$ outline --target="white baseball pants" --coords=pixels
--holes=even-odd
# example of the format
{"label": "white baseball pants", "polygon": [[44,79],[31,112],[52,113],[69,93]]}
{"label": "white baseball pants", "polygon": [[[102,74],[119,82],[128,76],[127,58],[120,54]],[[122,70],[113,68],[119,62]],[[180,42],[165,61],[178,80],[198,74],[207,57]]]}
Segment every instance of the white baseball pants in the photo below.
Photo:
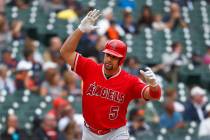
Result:
{"label": "white baseball pants", "polygon": [[121,127],[117,129],[115,129],[108,133],[104,135],[98,135],[90,131],[87,127],[83,126],[83,131],[82,140],[129,140],[129,135],[128,130],[126,126]]}

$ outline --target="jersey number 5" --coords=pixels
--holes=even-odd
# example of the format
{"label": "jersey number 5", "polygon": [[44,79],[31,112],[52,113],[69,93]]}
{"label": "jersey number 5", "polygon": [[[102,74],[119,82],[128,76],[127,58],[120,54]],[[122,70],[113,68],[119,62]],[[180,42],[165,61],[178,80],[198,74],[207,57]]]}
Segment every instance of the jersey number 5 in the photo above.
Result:
{"label": "jersey number 5", "polygon": [[109,115],[109,119],[112,120],[116,119],[118,117],[119,107],[120,106],[111,106],[110,109]]}

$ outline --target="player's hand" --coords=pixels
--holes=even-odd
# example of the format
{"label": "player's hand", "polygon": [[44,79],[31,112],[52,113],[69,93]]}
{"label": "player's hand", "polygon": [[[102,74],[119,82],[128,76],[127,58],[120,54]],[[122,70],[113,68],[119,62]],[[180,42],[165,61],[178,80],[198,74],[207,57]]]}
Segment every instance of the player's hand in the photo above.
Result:
{"label": "player's hand", "polygon": [[153,87],[157,86],[158,84],[156,77],[154,73],[151,69],[152,68],[147,67],[146,70],[147,71],[140,70],[140,72],[143,76],[145,79],[147,83],[148,84]]}
{"label": "player's hand", "polygon": [[82,32],[89,32],[97,28],[99,27],[95,26],[94,25],[96,21],[99,17],[101,15],[99,10],[94,9],[94,10],[89,12],[83,19],[78,27]]}

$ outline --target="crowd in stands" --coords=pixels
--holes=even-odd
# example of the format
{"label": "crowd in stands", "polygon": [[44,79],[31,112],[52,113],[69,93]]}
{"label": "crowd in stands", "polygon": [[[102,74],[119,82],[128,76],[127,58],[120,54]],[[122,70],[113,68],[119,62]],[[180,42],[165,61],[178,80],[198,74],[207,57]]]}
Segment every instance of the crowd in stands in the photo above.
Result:
{"label": "crowd in stands", "polygon": [[[18,124],[18,116],[15,114],[8,114],[4,126],[4,130],[0,130],[0,140],[80,140],[82,135],[83,119],[82,114],[78,113],[67,98],[69,95],[82,97],[82,82],[79,76],[74,73],[69,66],[65,63],[60,54],[60,49],[64,40],[59,35],[53,34],[47,37],[46,44],[39,39],[36,29],[27,29],[24,22],[19,19],[10,20],[7,18],[6,7],[16,7],[23,10],[30,8],[32,1],[28,0],[0,0],[0,99],[2,91],[6,91],[8,95],[13,95],[17,91],[30,90],[33,94],[37,94],[42,97],[48,96],[52,97],[52,109],[45,113],[42,117],[36,116],[33,122],[33,126],[30,131],[27,130]],[[156,126],[160,130],[164,128],[171,132],[187,127],[189,123],[193,122],[198,125],[198,133],[199,137],[210,136],[210,114],[209,93],[206,86],[198,85],[192,85],[188,86],[178,82],[178,69],[192,61],[197,64],[202,65],[210,65],[210,44],[207,45],[205,54],[193,56],[189,59],[183,52],[184,45],[178,40],[170,45],[170,52],[163,52],[160,64],[152,65],[152,69],[156,72],[162,86],[164,95],[160,102],[161,111],[155,106],[153,102],[145,101],[141,99],[133,101],[129,106],[128,111],[128,126],[130,134],[134,139],[145,135],[155,136],[154,128]],[[104,7],[101,11],[102,15],[97,23],[98,29],[83,36],[76,51],[87,57],[99,63],[103,63],[103,53],[101,52],[107,40],[112,39],[124,39],[126,34],[138,35],[142,33],[144,28],[149,28],[158,32],[167,29],[173,32],[179,28],[185,28],[189,26],[182,16],[182,7],[192,8],[192,4],[198,0],[170,0],[169,11],[164,14],[154,13],[152,8],[148,5],[141,7],[138,6],[136,0],[116,0],[116,6],[121,9],[122,19],[116,18],[112,7]],[[84,5],[81,0],[37,0],[46,15],[54,11],[57,15],[57,18],[64,20],[70,19],[73,23],[79,21],[85,14],[89,10],[94,8],[94,4]],[[138,71],[148,65],[143,60],[139,60],[138,56],[128,55],[123,68],[128,72],[141,78],[143,78]],[[138,17],[133,16],[134,9],[139,9]],[[184,92],[186,98],[180,101],[179,96]],[[21,51],[14,49],[13,46],[19,46]],[[180,93],[179,87],[182,89]],[[206,0],[207,4],[210,1]]]}

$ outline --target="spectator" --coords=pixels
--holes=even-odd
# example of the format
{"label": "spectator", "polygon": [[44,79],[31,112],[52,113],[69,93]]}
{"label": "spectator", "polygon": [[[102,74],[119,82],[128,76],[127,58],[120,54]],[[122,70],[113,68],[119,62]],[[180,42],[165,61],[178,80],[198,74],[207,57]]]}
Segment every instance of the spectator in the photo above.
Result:
{"label": "spectator", "polygon": [[152,26],[153,21],[154,23],[154,16],[150,7],[148,6],[144,6],[143,8],[143,12],[141,13],[137,22],[138,30],[139,28],[139,31],[142,26],[149,27],[151,28]]}
{"label": "spectator", "polygon": [[15,0],[11,1],[10,5],[12,6],[16,6],[20,9],[24,10],[28,8],[29,6],[29,2],[31,1],[27,0]]}
{"label": "spectator", "polygon": [[120,32],[124,32],[122,28],[120,27],[121,28],[117,28],[119,27],[116,23],[116,21],[112,20],[111,22],[110,20],[110,25],[108,29],[107,30],[106,34],[107,38],[111,40],[112,39],[120,39],[122,36]]}
{"label": "spectator", "polygon": [[15,70],[17,63],[16,58],[15,60],[12,56],[12,52],[11,49],[7,48],[6,48],[2,50],[2,54],[1,63],[5,64],[7,67],[13,71]]}
{"label": "spectator", "polygon": [[60,132],[56,129],[57,125],[57,123],[55,115],[52,113],[47,113],[44,117],[43,121],[41,125],[41,128],[37,129],[33,134],[32,136],[32,140],[66,140],[65,135],[61,132]]}
{"label": "spectator", "polygon": [[138,137],[142,136],[143,135],[147,135],[145,134],[149,135],[152,135],[152,131],[151,133],[150,128],[148,124],[147,125],[143,117],[139,116],[136,116],[132,122],[132,123],[129,128],[129,132],[131,136]]}
{"label": "spectator", "polygon": [[66,100],[60,97],[56,97],[58,98],[53,99],[52,104],[53,108],[48,112],[51,113],[55,115],[57,121],[61,119],[62,116],[63,118],[62,113],[64,111],[64,107],[65,109],[69,104],[70,103]]}
{"label": "spectator", "polygon": [[55,71],[58,71],[59,66],[57,65],[59,64],[49,61],[46,62],[42,65],[43,71],[44,76],[42,77],[42,81],[45,81],[49,74]]}
{"label": "spectator", "polygon": [[102,49],[103,50],[105,45],[108,40],[106,36],[99,36],[96,43],[96,49],[98,52],[97,56],[96,57],[98,62],[102,62],[103,61],[104,53],[102,53]]}
{"label": "spectator", "polygon": [[163,70],[163,74],[169,82],[173,82],[175,86],[177,83],[177,71],[179,67],[187,64],[188,62],[187,58],[182,54],[182,44],[178,42],[174,42],[171,46],[172,50],[172,52],[168,53],[169,52],[163,53],[162,58],[162,64],[157,65],[152,69],[155,71]]}
{"label": "spectator", "polygon": [[12,40],[16,40],[20,41],[24,39],[24,36],[22,30],[23,26],[23,22],[20,20],[13,20],[11,24],[11,32]]}
{"label": "spectator", "polygon": [[128,127],[130,135],[135,137],[139,137],[143,135],[152,135],[152,132],[150,130],[150,126],[145,122],[144,111],[140,109],[135,109],[135,108],[130,112],[130,114],[131,112],[130,117],[129,127]]}
{"label": "spectator", "polygon": [[66,71],[63,76],[64,76],[64,80],[65,84],[64,83],[64,88],[67,93],[66,95],[81,95],[81,89],[77,87],[77,80],[78,80],[76,76],[73,72]]}
{"label": "spectator", "polygon": [[96,45],[98,38],[98,34],[97,36],[96,32],[93,31],[93,32],[88,33],[83,36],[79,44],[79,48],[78,46],[77,51],[83,55],[83,56],[88,57],[92,56],[97,57],[98,53],[99,53],[95,46],[96,46]]}
{"label": "spectator", "polygon": [[[61,111],[61,116],[62,116],[58,123],[58,127],[60,131],[64,132],[64,133],[66,136],[68,140],[79,139],[81,139],[82,128],[84,124],[84,120],[81,114],[75,114],[75,111],[71,105],[72,104],[69,104],[64,107],[62,113]],[[78,116],[80,120],[81,119],[79,123],[78,121]],[[82,123],[82,124],[80,123],[81,121]]]}
{"label": "spectator", "polygon": [[23,60],[21,60],[18,64],[16,70],[15,77],[15,81],[16,89],[18,90],[22,90],[27,89],[32,90],[36,89],[35,81],[32,80],[30,75],[29,74],[29,70],[33,69],[32,68],[32,64],[30,62]]}
{"label": "spectator", "polygon": [[200,123],[200,121],[204,120],[205,116],[204,109],[205,111],[205,98],[204,98],[206,94],[206,91],[200,87],[198,86],[194,86],[191,90],[191,97],[189,101],[187,102],[186,102],[185,106],[184,119],[187,121],[195,121],[199,123]]}
{"label": "spectator", "polygon": [[64,92],[62,88],[63,84],[63,81],[62,81],[60,73],[56,70],[55,69],[53,70],[48,71],[48,73],[45,72],[45,81],[41,84],[40,93],[41,96],[45,96],[48,95],[52,97],[53,98],[59,97],[64,95]]}
{"label": "spectator", "polygon": [[4,48],[6,48],[7,42],[8,44],[11,40],[11,34],[9,32],[9,26],[7,22],[7,20],[4,13],[0,13],[0,51]]}
{"label": "spectator", "polygon": [[118,6],[124,9],[128,8],[133,9],[137,8],[136,7],[136,3],[135,0],[118,0]]}
{"label": "spectator", "polygon": [[164,112],[165,113],[161,114],[160,119],[160,127],[162,128],[166,128],[170,130],[174,130],[178,128],[183,128],[184,126],[183,118],[182,117],[181,113],[175,111],[174,104],[174,102],[170,100],[167,100],[164,104]]}
{"label": "spectator", "polygon": [[76,22],[78,20],[78,16],[76,12],[72,9],[68,8],[70,9],[66,9],[61,11],[57,13],[57,18],[63,20],[67,20],[72,22]]}
{"label": "spectator", "polygon": [[8,93],[13,94],[15,90],[15,87],[14,80],[11,78],[10,77],[8,74],[9,72],[7,66],[3,64],[0,64],[0,91],[2,90],[6,90]]}
{"label": "spectator", "polygon": [[58,12],[64,9],[65,9],[65,7],[63,1],[64,0],[52,0],[50,1],[44,1],[42,2],[42,6],[44,9],[46,13],[53,12]]}
{"label": "spectator", "polygon": [[5,11],[5,1],[4,0],[0,0],[0,13]]}
{"label": "spectator", "polygon": [[[42,52],[43,50],[41,50],[41,48],[42,46],[39,46],[39,42],[35,39],[36,37],[35,36],[38,36],[38,35],[34,35],[34,37],[31,36],[31,35],[28,35],[25,37],[25,40],[24,40],[24,49],[23,49],[23,52],[24,50],[31,50],[33,52],[33,59],[34,59],[34,61],[36,61],[37,63],[43,64],[44,61],[44,59],[43,59],[43,52]],[[36,30],[33,30],[33,29],[31,30],[32,33],[29,34],[32,34],[33,33],[33,34],[36,34]],[[29,31],[30,32],[30,30]]]}
{"label": "spectator", "polygon": [[104,45],[105,45],[108,39],[107,38],[105,35],[99,36],[97,36],[99,35],[95,33],[97,32],[91,32],[87,34],[86,34],[83,36],[77,49],[77,51],[83,55],[83,56],[96,59],[97,62],[102,62],[104,55],[104,54],[100,51],[104,49]]}
{"label": "spectator", "polygon": [[207,112],[207,118],[206,119],[201,121],[199,128],[199,132],[198,133],[199,137],[209,137],[210,139],[210,132],[209,134],[210,130],[210,105],[209,103],[206,107],[205,111]]}
{"label": "spectator", "polygon": [[54,71],[58,70],[58,65],[55,63],[51,61],[47,61],[42,65],[43,69],[43,70],[46,74],[52,71]]}
{"label": "spectator", "polygon": [[126,71],[134,75],[139,75],[140,62],[139,61],[137,57],[133,56],[129,57],[126,58],[124,66]]}
{"label": "spectator", "polygon": [[[124,32],[120,25],[118,25],[115,21],[114,17],[113,16],[113,9],[109,7],[106,8],[102,11],[103,19],[102,19],[97,22],[97,26],[100,27],[104,27],[102,28],[98,28],[97,31],[98,35],[105,35],[107,32],[109,28],[110,30],[113,29],[114,29],[114,32],[119,32],[117,33],[119,37],[120,36],[124,36]],[[114,28],[112,27],[110,28],[111,24],[115,27]]]}
{"label": "spectator", "polygon": [[42,116],[36,114],[35,116],[34,114],[34,118],[32,122],[32,127],[31,131],[34,132],[38,129],[40,129],[41,128],[42,118],[43,120]]}
{"label": "spectator", "polygon": [[35,85],[33,91],[38,91],[38,87],[41,83],[41,74],[42,68],[41,64],[35,61],[33,55],[34,57],[34,51],[31,49],[25,49],[23,53],[24,53],[24,57],[26,61],[31,63],[32,64],[32,68],[31,69],[33,73],[32,79],[33,79],[35,83],[34,83],[36,86]]}
{"label": "spectator", "polygon": [[80,1],[76,0],[65,0],[65,2],[68,8],[69,8],[75,11],[78,16],[82,16],[83,12],[83,7]]}
{"label": "spectator", "polygon": [[199,53],[196,51],[195,50],[192,54],[191,60],[193,65],[196,66],[201,66],[199,65],[203,64],[203,56]]}
{"label": "spectator", "polygon": [[209,65],[210,63],[210,45],[209,47],[208,45],[207,50],[203,58],[203,63],[207,65]]}
{"label": "spectator", "polygon": [[171,2],[176,3],[177,3],[181,6],[187,6],[189,1],[190,2],[193,0],[170,0]]}
{"label": "spectator", "polygon": [[[144,113],[143,112],[144,116],[144,120],[149,123],[153,123],[155,124],[159,123],[159,117],[157,111],[155,107],[152,103],[147,103],[147,101],[146,100],[142,100],[138,99],[140,100],[134,100],[133,104],[130,105],[130,107],[136,109],[134,108],[138,108],[140,110],[139,114],[142,110]],[[133,110],[132,108],[131,110]]]}
{"label": "spectator", "polygon": [[185,27],[187,26],[187,24],[183,19],[181,15],[181,11],[179,5],[176,3],[172,3],[170,6],[170,11],[169,15],[166,15],[163,19],[163,20],[165,23],[167,28],[172,29],[170,30],[175,30],[178,26]]}
{"label": "spectator", "polygon": [[49,50],[47,49],[44,54],[44,57],[45,61],[51,61],[56,62],[56,57],[57,59],[59,55],[60,55],[58,51],[59,51],[60,47],[62,46],[62,42],[60,37],[56,36],[55,36],[51,38],[49,42]]}
{"label": "spectator", "polygon": [[160,31],[161,31],[166,28],[166,26],[164,22],[162,20],[162,16],[159,14],[157,14],[154,18],[154,20],[152,24],[152,26],[155,30]]}
{"label": "spectator", "polygon": [[178,42],[174,42],[171,46],[172,48],[172,52],[170,54],[166,53],[164,53],[162,57],[162,61],[164,65],[164,71],[166,72],[170,71],[174,67],[183,65],[187,63],[187,61],[185,55],[184,57],[182,53],[183,49],[182,44]]}
{"label": "spectator", "polygon": [[133,34],[137,33],[136,26],[134,23],[132,13],[130,12],[124,12],[123,19],[122,23],[121,24],[122,28],[124,29],[125,33],[129,33]]}
{"label": "spectator", "polygon": [[104,28],[99,28],[97,29],[97,33],[100,35],[104,35],[107,31],[110,26],[110,21],[113,20],[114,20],[113,15],[113,9],[109,7],[108,7],[104,9],[103,9],[102,13],[103,17],[103,19],[99,20],[97,24],[98,27],[102,27]]}
{"label": "spectator", "polygon": [[50,39],[49,44],[49,49],[46,49],[46,50],[43,55],[44,55],[45,62],[46,61],[51,61],[57,64],[60,67],[58,67],[61,72],[65,71],[67,68],[59,52],[59,50],[62,44],[62,42],[61,38],[57,36],[54,36]]}
{"label": "spectator", "polygon": [[183,113],[185,109],[184,106],[184,105],[177,101],[177,92],[175,88],[167,88],[166,91],[165,96],[166,94],[166,100],[172,100],[174,103],[174,108],[176,112],[178,112]]}
{"label": "spectator", "polygon": [[27,134],[25,130],[19,128],[18,119],[18,117],[14,114],[9,114],[7,117],[6,126],[6,130],[1,134],[0,139],[5,140],[29,140],[28,134]]}

